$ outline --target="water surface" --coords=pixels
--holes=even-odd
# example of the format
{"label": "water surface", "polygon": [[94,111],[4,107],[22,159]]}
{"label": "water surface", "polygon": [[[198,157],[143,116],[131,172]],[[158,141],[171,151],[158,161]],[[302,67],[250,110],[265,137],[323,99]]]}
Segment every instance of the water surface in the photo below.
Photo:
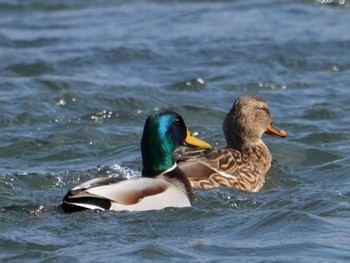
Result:
{"label": "water surface", "polygon": [[[112,261],[137,262],[157,261],[180,262],[349,262],[350,225],[349,134],[350,36],[349,1],[141,1],[24,1],[2,0],[0,4],[0,184],[1,210],[0,259],[5,262],[105,262]],[[57,207],[68,189],[89,179],[106,175],[124,178],[138,176],[141,170],[140,139],[145,119],[148,115],[163,109],[175,110],[183,116],[191,130],[198,132],[199,137],[219,147],[225,145],[221,129],[223,119],[236,97],[247,94],[260,96],[268,101],[273,121],[289,133],[286,139],[263,136],[274,158],[262,192],[253,194],[227,188],[196,192],[196,201],[192,208],[133,213],[123,212],[85,212],[68,215]]]}

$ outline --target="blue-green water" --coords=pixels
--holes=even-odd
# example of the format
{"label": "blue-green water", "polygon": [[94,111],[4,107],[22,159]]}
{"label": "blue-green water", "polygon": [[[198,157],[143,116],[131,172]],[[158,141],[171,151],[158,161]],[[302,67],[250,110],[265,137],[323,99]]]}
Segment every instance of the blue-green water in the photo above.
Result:
{"label": "blue-green water", "polygon": [[[301,0],[283,1],[88,1],[0,0],[0,230],[0,261],[5,262],[218,262],[345,262],[350,260],[350,181],[349,176],[350,130],[350,1]],[[145,119],[150,114],[161,109],[171,109],[181,113],[191,130],[199,133],[199,137],[217,146],[226,145],[221,130],[222,120],[236,97],[245,94],[259,95],[268,101],[274,122],[289,133],[286,139],[263,137],[274,158],[263,191],[254,194],[226,188],[207,191],[196,191],[195,207],[138,213],[94,212],[65,214],[57,207],[68,189],[91,178],[102,176],[136,177],[141,170],[140,139]]]}

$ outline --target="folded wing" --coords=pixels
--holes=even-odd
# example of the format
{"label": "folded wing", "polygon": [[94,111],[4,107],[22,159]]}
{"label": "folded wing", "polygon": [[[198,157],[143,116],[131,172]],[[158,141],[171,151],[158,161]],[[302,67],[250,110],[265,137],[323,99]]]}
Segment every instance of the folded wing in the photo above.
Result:
{"label": "folded wing", "polygon": [[161,209],[165,207],[179,207],[190,206],[190,203],[185,193],[178,188],[163,179],[141,178],[127,180],[119,182],[114,178],[100,178],[91,180],[70,190],[63,199],[62,207],[65,212],[75,212],[89,209],[106,210],[113,210],[117,211],[124,210],[133,211],[154,210]]}

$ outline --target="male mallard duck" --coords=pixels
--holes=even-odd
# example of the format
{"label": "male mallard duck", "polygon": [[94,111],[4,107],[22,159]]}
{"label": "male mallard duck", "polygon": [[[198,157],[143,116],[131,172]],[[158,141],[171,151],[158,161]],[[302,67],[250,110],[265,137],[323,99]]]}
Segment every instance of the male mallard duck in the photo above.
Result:
{"label": "male mallard duck", "polygon": [[192,189],[187,178],[182,172],[172,158],[173,152],[178,145],[190,145],[205,148],[211,148],[211,146],[205,142],[193,137],[187,128],[181,116],[174,112],[166,111],[148,117],[145,124],[141,142],[141,146],[143,163],[142,177],[135,179],[126,180],[117,182],[116,178],[110,178],[106,177],[94,179],[84,183],[70,190],[64,198],[61,206],[65,212],[73,212],[91,209],[106,210],[113,210],[117,211],[124,210],[132,211],[155,210],[161,209],[167,207],[186,207],[191,206],[193,199]]}
{"label": "male mallard duck", "polygon": [[264,183],[265,176],[271,165],[272,157],[267,147],[261,139],[263,133],[284,137],[288,136],[286,132],[282,130],[277,130],[273,127],[267,103],[262,98],[251,96],[242,96],[235,101],[230,111],[225,117],[223,125],[223,130],[227,144],[226,148],[204,150],[202,149],[192,149],[185,147],[180,147],[174,152],[174,157],[180,168],[189,179],[193,188],[197,188],[208,189],[223,186],[227,186],[254,192],[258,192]]}

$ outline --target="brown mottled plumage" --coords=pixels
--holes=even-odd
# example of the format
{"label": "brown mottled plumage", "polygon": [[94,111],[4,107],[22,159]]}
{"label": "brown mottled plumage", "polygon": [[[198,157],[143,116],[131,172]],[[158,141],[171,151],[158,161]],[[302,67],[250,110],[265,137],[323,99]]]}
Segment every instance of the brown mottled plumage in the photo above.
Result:
{"label": "brown mottled plumage", "polygon": [[209,189],[224,186],[228,186],[247,191],[258,192],[264,184],[265,176],[271,165],[272,157],[267,147],[261,139],[263,133],[285,137],[288,135],[285,131],[273,128],[267,103],[262,98],[251,96],[241,96],[235,102],[229,113],[226,116],[223,125],[223,129],[227,144],[227,148],[213,149],[196,149],[184,147],[180,147],[175,151],[174,156],[180,168],[186,175],[189,179],[193,188]]}

